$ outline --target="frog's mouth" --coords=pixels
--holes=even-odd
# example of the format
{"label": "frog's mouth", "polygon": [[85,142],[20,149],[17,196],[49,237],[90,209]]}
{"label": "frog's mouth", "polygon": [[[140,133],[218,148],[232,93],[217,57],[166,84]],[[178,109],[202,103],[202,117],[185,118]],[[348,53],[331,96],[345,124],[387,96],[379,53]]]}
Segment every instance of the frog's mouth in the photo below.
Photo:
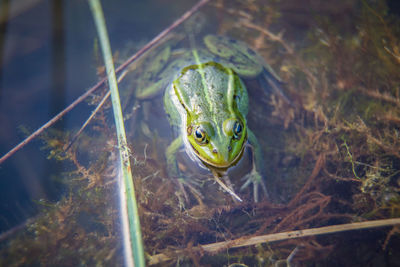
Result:
{"label": "frog's mouth", "polygon": [[[198,156],[196,152],[196,156],[207,168],[209,168],[215,169],[221,171],[225,171],[230,167],[236,165],[241,158],[242,158],[246,144],[243,144],[243,145],[240,151],[236,157],[230,162],[226,164],[216,164],[210,161],[208,161]],[[194,147],[191,144],[191,146],[195,152],[196,151]]]}

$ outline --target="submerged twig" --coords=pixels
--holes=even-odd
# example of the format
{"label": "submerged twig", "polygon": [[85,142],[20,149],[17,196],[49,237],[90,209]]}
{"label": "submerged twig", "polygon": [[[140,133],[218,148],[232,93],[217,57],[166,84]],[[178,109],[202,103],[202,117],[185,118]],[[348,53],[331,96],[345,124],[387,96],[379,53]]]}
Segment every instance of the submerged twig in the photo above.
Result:
{"label": "submerged twig", "polygon": [[[314,236],[336,233],[347,231],[391,226],[400,224],[400,218],[395,218],[389,219],[352,223],[315,228],[278,233],[252,237],[248,238],[244,237],[233,240],[214,243],[206,245],[201,245],[191,249],[197,249],[207,253],[213,253],[230,248],[236,248],[260,244],[262,243],[282,241],[284,240]],[[162,254],[158,254],[151,257],[149,261],[149,265],[153,265],[170,260],[172,259],[168,255]],[[176,251],[177,254],[181,254],[185,251]]]}
{"label": "submerged twig", "polygon": [[265,28],[259,26],[251,22],[247,19],[242,19],[241,22],[242,25],[256,30],[260,32],[269,38],[269,39],[273,41],[278,42],[282,45],[289,54],[294,54],[294,52],[293,48],[286,43],[282,38],[282,33],[277,34],[277,35],[269,31]]}
{"label": "submerged twig", "polygon": [[[107,79],[105,76],[97,84],[91,88],[86,92],[79,97],[67,107],[46,123],[35,131],[25,139],[4,155],[0,159],[0,164],[1,164],[19,150],[38,136],[45,130],[51,126],[61,118],[98,89],[104,84]],[[118,73],[120,72],[154,46],[169,33],[174,29],[181,24],[196,12],[204,5],[211,0],[201,0],[163,31],[154,38],[135,54],[117,68],[115,72]]]}
{"label": "submerged twig", "polygon": [[105,102],[109,97],[111,93],[108,91],[104,97],[102,99],[95,109],[79,130],[73,137],[69,143],[64,149],[66,151],[69,149],[76,140],[96,114],[104,104]]}
{"label": "submerged twig", "polygon": [[106,78],[103,78],[103,79],[90,89],[79,97],[72,103],[67,107],[46,123],[39,128],[20,143],[0,158],[0,164],[1,164],[19,150],[38,136],[45,130],[51,126],[64,116],[66,114],[87,98],[90,95],[102,86],[106,80]]}
{"label": "submerged twig", "polygon": [[217,183],[227,192],[235,199],[240,202],[244,201],[231,189],[226,185],[219,179],[218,175],[214,174],[214,178]]}

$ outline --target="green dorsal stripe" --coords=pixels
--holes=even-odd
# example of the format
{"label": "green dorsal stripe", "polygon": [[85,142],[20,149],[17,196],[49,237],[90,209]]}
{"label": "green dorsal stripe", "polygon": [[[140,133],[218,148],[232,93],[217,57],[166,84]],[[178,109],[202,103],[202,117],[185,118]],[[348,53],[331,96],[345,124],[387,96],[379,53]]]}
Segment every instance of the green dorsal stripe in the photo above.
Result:
{"label": "green dorsal stripe", "polygon": [[192,50],[192,53],[195,59],[195,61],[198,66],[198,68],[201,78],[203,90],[204,91],[207,102],[209,104],[210,108],[210,112],[212,112],[214,111],[212,107],[212,102],[210,98],[208,90],[207,83],[205,79],[204,69],[204,65],[201,62],[198,54],[196,49],[194,47]]}
{"label": "green dorsal stripe", "polygon": [[227,88],[227,100],[229,111],[233,116],[235,113],[233,109],[233,105],[235,89],[235,77],[232,70],[228,68],[228,70],[227,68],[229,78]]}
{"label": "green dorsal stripe", "polygon": [[209,110],[212,115],[212,119],[214,123],[216,129],[216,133],[219,138],[223,138],[221,131],[221,125],[218,125],[217,114],[219,113],[214,104],[214,101],[211,100],[209,92],[209,89],[207,85],[207,80],[206,82],[204,71],[204,66],[207,64],[202,64],[196,49],[194,48],[193,47],[192,51],[195,61],[198,66],[198,70],[200,74],[202,83],[202,88],[204,92],[205,97],[208,104]]}

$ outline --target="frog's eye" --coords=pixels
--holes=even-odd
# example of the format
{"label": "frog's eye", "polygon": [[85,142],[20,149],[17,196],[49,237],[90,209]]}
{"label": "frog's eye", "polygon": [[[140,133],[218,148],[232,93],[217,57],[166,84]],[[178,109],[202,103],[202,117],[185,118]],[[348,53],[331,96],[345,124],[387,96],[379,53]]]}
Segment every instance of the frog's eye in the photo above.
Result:
{"label": "frog's eye", "polygon": [[207,140],[206,135],[206,133],[203,128],[199,127],[195,130],[194,135],[195,139],[198,144],[203,145],[201,144],[206,144]]}
{"label": "frog's eye", "polygon": [[236,139],[240,139],[243,129],[243,128],[240,122],[238,121],[237,120],[234,124],[233,129],[233,137]]}

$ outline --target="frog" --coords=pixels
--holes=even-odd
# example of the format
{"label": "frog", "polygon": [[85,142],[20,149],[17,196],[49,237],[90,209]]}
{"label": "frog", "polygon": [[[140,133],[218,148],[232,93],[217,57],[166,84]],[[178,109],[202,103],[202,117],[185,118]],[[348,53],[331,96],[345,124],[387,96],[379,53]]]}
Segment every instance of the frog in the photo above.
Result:
{"label": "frog", "polygon": [[[249,108],[248,92],[243,80],[261,76],[269,87],[286,99],[280,87],[282,82],[279,77],[260,55],[243,42],[226,36],[209,34],[203,37],[204,46],[199,48],[194,45],[186,51],[179,52],[174,61],[167,63],[173,52],[170,47],[163,48],[149,64],[146,81],[151,81],[146,87],[143,82],[134,95],[139,99],[148,99],[163,92],[163,98],[164,108],[171,126],[176,131],[176,137],[166,149],[167,171],[169,177],[181,177],[176,155],[179,149],[183,147],[190,158],[209,170],[217,182],[237,201],[243,201],[233,189],[226,172],[238,163],[244,153],[245,148],[250,147],[252,154],[252,167],[249,173],[243,177],[244,183],[239,190],[243,190],[253,184],[253,192],[254,202],[258,202],[260,189],[267,198],[268,193],[265,183],[265,171],[263,167],[263,156],[261,148],[255,134],[248,128],[247,119]],[[225,179],[227,185],[220,180],[221,177]],[[158,61],[164,64],[153,64]]]}

